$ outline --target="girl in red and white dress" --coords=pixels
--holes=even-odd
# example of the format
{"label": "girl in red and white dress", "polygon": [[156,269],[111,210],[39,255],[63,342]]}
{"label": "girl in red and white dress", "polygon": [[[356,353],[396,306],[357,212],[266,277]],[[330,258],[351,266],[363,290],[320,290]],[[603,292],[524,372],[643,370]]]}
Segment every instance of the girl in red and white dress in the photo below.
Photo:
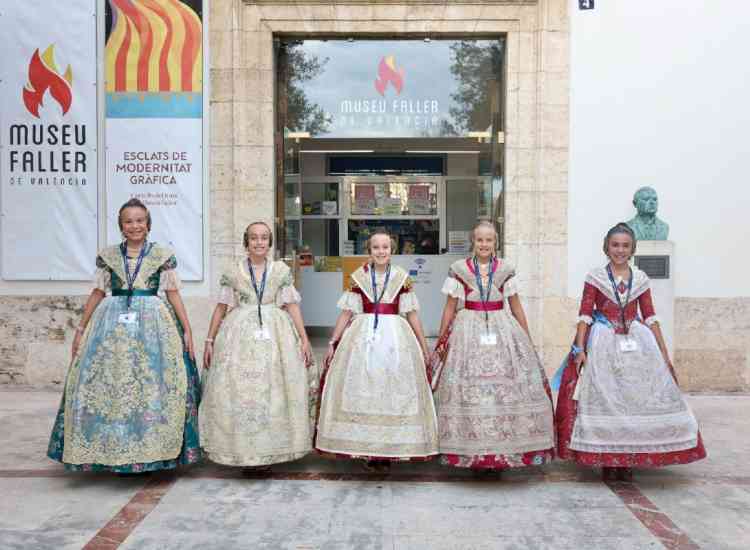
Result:
{"label": "girl in red and white dress", "polygon": [[392,241],[388,234],[376,231],[367,242],[371,260],[352,274],[349,290],[345,292],[338,304],[341,312],[334,329],[327,353],[315,447],[323,453],[367,460],[372,468],[380,471],[387,470],[390,461],[425,459],[437,454],[438,443],[435,410],[425,368],[426,344],[418,314],[419,306],[408,275],[404,270],[390,263]]}
{"label": "girl in red and white dress", "polygon": [[441,464],[485,471],[544,464],[554,457],[554,434],[552,396],[544,370],[530,338],[526,317],[516,288],[514,267],[509,261],[495,257],[498,240],[494,225],[482,221],[472,232],[473,256],[453,263],[442,290],[447,295],[436,352],[433,362],[435,393],[440,440]]}
{"label": "girl in red and white dress", "polygon": [[594,269],[586,276],[575,341],[563,372],[556,412],[559,456],[587,466],[602,466],[604,479],[632,479],[632,467],[655,467],[693,462],[706,456],[696,420],[679,388],[653,306],[648,275],[628,264],[636,248],[635,234],[627,224],[619,223],[606,234],[603,248],[610,261],[605,267]]}

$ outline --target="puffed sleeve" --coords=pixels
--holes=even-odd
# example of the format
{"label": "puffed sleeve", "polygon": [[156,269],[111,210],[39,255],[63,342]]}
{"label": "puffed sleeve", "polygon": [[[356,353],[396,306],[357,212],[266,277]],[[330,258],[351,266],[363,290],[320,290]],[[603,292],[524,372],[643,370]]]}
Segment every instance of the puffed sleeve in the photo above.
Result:
{"label": "puffed sleeve", "polygon": [[399,297],[399,314],[406,314],[415,311],[419,311],[419,303],[415,292],[413,291],[411,278],[408,278],[404,283],[402,290]]}
{"label": "puffed sleeve", "polygon": [[638,297],[638,305],[639,305],[641,314],[644,320],[644,323],[650,326],[652,324],[660,321],[656,314],[654,307],[650,287]]}
{"label": "puffed sleeve", "polygon": [[351,291],[345,291],[342,295],[337,304],[337,307],[342,310],[348,310],[356,314],[363,313],[363,307],[361,295]]}
{"label": "puffed sleeve", "polygon": [[449,270],[448,276],[445,280],[441,290],[442,293],[450,297],[458,299],[463,299],[465,296],[464,289],[460,282],[456,279],[454,274],[452,270]]}
{"label": "puffed sleeve", "polygon": [[301,296],[294,286],[291,271],[287,269],[287,272],[283,279],[279,289],[276,295],[276,304],[278,307],[282,307],[287,304],[297,303],[301,303]]}
{"label": "puffed sleeve", "polygon": [[342,310],[347,310],[352,312],[355,314],[359,314],[363,313],[363,306],[362,297],[358,290],[356,283],[353,279],[350,279],[349,290],[345,291],[337,303],[337,307]]}
{"label": "puffed sleeve", "polygon": [[503,289],[503,294],[505,298],[509,298],[511,296],[518,294],[518,290],[515,276],[507,278],[502,287]]}
{"label": "puffed sleeve", "polygon": [[582,321],[589,325],[593,324],[593,315],[597,290],[594,286],[589,283],[585,283],[583,292],[577,321],[580,322]]}
{"label": "puffed sleeve", "polygon": [[102,291],[106,294],[111,289],[111,273],[106,264],[100,256],[97,256],[96,261],[96,269],[93,280],[94,284],[94,289]]}
{"label": "puffed sleeve", "polygon": [[227,274],[221,276],[218,303],[221,304],[226,305],[231,308],[236,306],[237,302],[236,301],[235,292],[230,279]]}
{"label": "puffed sleeve", "polygon": [[176,270],[177,264],[176,256],[171,256],[162,266],[160,269],[160,273],[159,290],[169,291],[172,290],[179,290],[181,287],[181,281]]}

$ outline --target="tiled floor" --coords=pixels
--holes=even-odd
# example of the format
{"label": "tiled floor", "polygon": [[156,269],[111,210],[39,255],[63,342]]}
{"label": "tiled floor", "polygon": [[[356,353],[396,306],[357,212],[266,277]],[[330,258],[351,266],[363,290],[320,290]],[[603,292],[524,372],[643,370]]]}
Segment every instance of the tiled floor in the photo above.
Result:
{"label": "tiled floor", "polygon": [[59,397],[57,392],[2,388],[0,394],[0,548],[58,549],[97,548],[158,549],[452,549],[628,549],[665,548],[750,549],[750,396],[694,396],[689,399],[699,419],[710,458],[700,463],[652,471],[637,471],[634,483],[602,484],[597,473],[560,463],[506,473],[500,480],[474,478],[465,472],[443,468],[434,463],[394,465],[391,475],[379,476],[365,472],[358,464],[314,457],[274,468],[271,474],[246,479],[239,470],[206,464],[168,474],[123,478],[102,474],[69,474],[44,457],[48,434]]}

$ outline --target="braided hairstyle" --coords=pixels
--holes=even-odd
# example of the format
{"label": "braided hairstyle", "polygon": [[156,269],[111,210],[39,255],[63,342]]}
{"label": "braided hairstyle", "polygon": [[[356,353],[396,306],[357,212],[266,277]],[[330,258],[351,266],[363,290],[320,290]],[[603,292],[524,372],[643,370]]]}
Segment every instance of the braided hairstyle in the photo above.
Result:
{"label": "braided hairstyle", "polygon": [[497,229],[493,223],[487,220],[482,220],[470,231],[470,241],[471,251],[473,255],[475,252],[475,234],[477,229],[482,228],[486,228],[492,230],[494,234],[495,238],[495,252],[499,249],[500,244]]}
{"label": "braided hairstyle", "polygon": [[247,226],[243,234],[243,247],[248,250],[249,246],[249,234],[250,228],[256,225],[261,225],[267,228],[269,233],[269,249],[273,248],[273,233],[269,225],[262,221],[254,221]]}
{"label": "braided hairstyle", "polygon": [[389,239],[391,248],[391,254],[395,254],[396,250],[396,243],[392,236],[384,229],[377,229],[369,236],[366,242],[365,247],[368,254],[371,254],[371,246],[373,237],[380,235],[386,236]]}
{"label": "braided hairstyle", "polygon": [[604,238],[603,245],[603,251],[606,257],[608,254],[608,248],[611,237],[617,234],[626,234],[630,236],[632,240],[632,254],[634,254],[636,250],[637,239],[633,230],[626,222],[621,222],[609,229]]}
{"label": "braided hairstyle", "polygon": [[118,225],[120,230],[123,231],[122,219],[122,215],[125,209],[134,207],[143,209],[145,211],[147,219],[147,230],[150,232],[152,224],[151,216],[149,211],[143,202],[136,198],[131,198],[121,206],[118,212]]}

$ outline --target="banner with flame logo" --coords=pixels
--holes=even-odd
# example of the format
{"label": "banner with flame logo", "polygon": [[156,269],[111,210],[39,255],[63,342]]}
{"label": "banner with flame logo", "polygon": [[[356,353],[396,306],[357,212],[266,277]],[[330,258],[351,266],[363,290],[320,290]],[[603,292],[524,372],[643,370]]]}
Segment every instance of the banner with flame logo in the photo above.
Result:
{"label": "banner with flame logo", "polygon": [[[203,27],[201,17],[204,2],[200,0],[108,0],[106,7],[106,38],[105,61],[106,87],[107,196],[109,204],[118,205],[136,196],[149,207],[153,222],[152,238],[176,249],[180,274],[184,280],[203,280],[203,119]],[[119,237],[115,208],[111,208],[107,226],[108,241],[116,241]]]}
{"label": "banner with flame logo", "polygon": [[2,277],[7,280],[90,280],[93,273],[98,231],[97,208],[97,69],[95,0],[67,0],[63,2],[50,2],[46,0],[25,0],[21,2],[4,2],[0,26],[0,43],[3,53],[0,67],[0,182]]}
{"label": "banner with flame logo", "polygon": [[50,45],[41,56],[36,49],[29,64],[29,80],[23,90],[23,100],[29,112],[39,119],[39,109],[48,90],[61,107],[63,115],[67,113],[72,103],[72,71],[69,64],[63,76],[58,73],[54,57],[54,45]]}

